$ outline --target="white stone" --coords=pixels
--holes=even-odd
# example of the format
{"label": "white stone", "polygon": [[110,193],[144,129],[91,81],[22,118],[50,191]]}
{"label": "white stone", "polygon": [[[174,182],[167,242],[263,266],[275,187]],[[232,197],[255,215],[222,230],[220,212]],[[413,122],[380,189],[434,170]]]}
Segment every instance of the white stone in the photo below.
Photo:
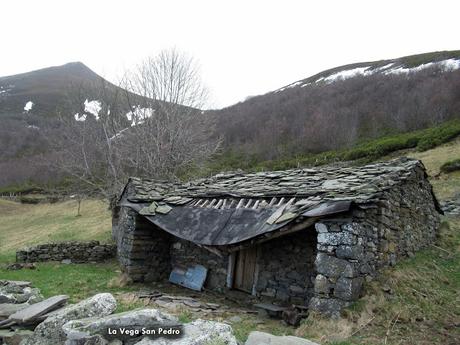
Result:
{"label": "white stone", "polygon": [[219,344],[232,345],[238,345],[233,333],[231,326],[223,323],[198,319],[198,320],[192,322],[184,325],[183,332],[183,337],[175,339],[169,338],[161,338],[151,339],[145,338],[134,345],[207,345],[213,342],[213,341]]}
{"label": "white stone", "polygon": [[70,305],[53,313],[44,321],[35,328],[33,336],[29,338],[20,345],[40,345],[63,344],[66,338],[66,336],[62,328],[64,324],[70,321],[95,316],[102,317],[111,314],[116,308],[117,304],[115,299],[110,293],[101,293],[73,305]]}
{"label": "white stone", "polygon": [[306,339],[293,336],[277,336],[267,333],[258,331],[254,331],[250,333],[245,345],[320,345],[316,343]]}

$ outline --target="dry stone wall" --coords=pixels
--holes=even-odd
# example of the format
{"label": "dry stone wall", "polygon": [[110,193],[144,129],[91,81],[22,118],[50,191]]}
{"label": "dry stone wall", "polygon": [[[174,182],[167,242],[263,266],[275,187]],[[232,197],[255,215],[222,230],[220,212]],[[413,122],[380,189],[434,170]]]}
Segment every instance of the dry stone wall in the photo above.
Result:
{"label": "dry stone wall", "polygon": [[154,281],[167,278],[172,268],[171,266],[170,249],[172,238],[169,234],[157,228],[144,217],[139,215],[131,209],[126,207],[121,207],[117,216],[117,229],[122,230],[117,237],[117,253],[122,269],[135,281]]}
{"label": "dry stone wall", "polygon": [[202,265],[208,269],[205,285],[206,288],[221,292],[225,290],[226,286],[228,262],[228,256],[225,255],[221,257],[188,241],[178,239],[171,245],[171,261],[173,267],[179,266],[180,267],[189,267],[197,264]]}
{"label": "dry stone wall", "polygon": [[413,171],[414,177],[395,188],[384,193],[382,197],[375,204],[359,205],[345,217],[340,219],[335,218],[323,219],[315,225],[318,238],[318,252],[315,262],[315,269],[317,273],[314,286],[315,295],[310,302],[310,307],[323,313],[337,316],[341,309],[360,297],[363,291],[363,282],[373,279],[381,269],[394,265],[402,258],[414,255],[415,252],[435,242],[440,221],[428,181],[416,176],[423,171]]}
{"label": "dry stone wall", "polygon": [[81,242],[73,241],[67,242],[51,243],[34,246],[16,252],[16,262],[32,262],[55,261],[69,260],[74,263],[99,262],[114,258],[116,254],[116,245],[112,244],[102,244],[98,241]]}
{"label": "dry stone wall", "polygon": [[314,268],[314,262],[316,254],[316,233],[314,228],[308,228],[297,233],[279,238],[273,241],[269,241],[260,245],[258,253],[259,253],[256,286],[256,293],[261,296],[275,299],[296,304],[305,305],[313,295],[313,285],[316,274]]}

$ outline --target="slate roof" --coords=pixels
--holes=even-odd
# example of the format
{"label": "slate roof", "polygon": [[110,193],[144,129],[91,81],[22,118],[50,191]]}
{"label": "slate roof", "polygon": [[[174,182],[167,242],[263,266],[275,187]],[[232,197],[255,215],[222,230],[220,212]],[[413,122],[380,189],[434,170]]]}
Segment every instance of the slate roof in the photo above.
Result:
{"label": "slate roof", "polygon": [[241,173],[235,173],[219,174],[209,178],[200,179],[185,183],[175,183],[161,182],[148,179],[131,178],[130,182],[134,191],[128,197],[131,202],[146,202],[171,200],[189,202],[193,199],[206,198],[260,198],[285,197],[308,198],[315,197],[325,200],[351,200],[357,202],[366,202],[371,199],[378,198],[379,193],[405,180],[414,173],[416,167],[424,168],[420,161],[407,158],[400,158],[385,162],[370,164],[358,167],[344,167],[338,168],[329,166],[325,167],[286,170],[282,171],[262,172],[245,174]]}
{"label": "slate roof", "polygon": [[147,179],[131,178],[127,185],[120,201],[121,205],[131,207],[159,227],[176,236],[202,245],[229,245],[272,233],[298,218],[314,218],[348,211],[352,203],[363,204],[375,202],[381,197],[381,193],[395,185],[419,174],[419,178],[426,178],[425,168],[420,161],[407,158],[400,158],[394,160],[357,167],[326,167],[243,174],[239,173],[218,174],[212,177],[185,183],[170,183]]}

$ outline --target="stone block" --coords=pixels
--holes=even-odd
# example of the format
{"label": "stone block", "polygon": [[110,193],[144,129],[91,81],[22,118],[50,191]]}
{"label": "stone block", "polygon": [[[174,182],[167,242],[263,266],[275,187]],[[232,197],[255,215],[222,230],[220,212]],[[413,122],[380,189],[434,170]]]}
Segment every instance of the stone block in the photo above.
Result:
{"label": "stone block", "polygon": [[338,299],[330,298],[326,298],[314,297],[310,300],[309,307],[310,309],[330,317],[337,318],[340,316],[340,312],[347,304],[346,302]]}
{"label": "stone block", "polygon": [[315,223],[315,228],[318,233],[327,233],[328,231],[328,227],[323,223]]}
{"label": "stone block", "polygon": [[318,239],[318,243],[323,244],[332,245],[336,246],[337,245],[353,245],[357,243],[357,241],[356,236],[348,232],[340,232],[336,233],[319,233],[317,239]]}
{"label": "stone block", "polygon": [[353,301],[359,298],[362,289],[363,279],[362,277],[359,277],[351,279],[342,277],[337,280],[334,291],[334,296],[342,300],[349,301]]}
{"label": "stone block", "polygon": [[341,276],[351,278],[355,276],[356,272],[354,268],[354,265],[343,259],[328,255],[324,253],[318,253],[315,261],[315,265],[317,272],[328,277],[336,278]]}
{"label": "stone block", "polygon": [[331,286],[327,278],[327,277],[324,276],[320,274],[318,274],[315,279],[314,285],[314,289],[315,293],[322,294],[329,294]]}
{"label": "stone block", "polygon": [[357,245],[355,246],[342,245],[337,247],[336,251],[336,255],[338,258],[347,259],[353,259],[358,260],[362,258],[363,256],[363,249],[362,247]]}

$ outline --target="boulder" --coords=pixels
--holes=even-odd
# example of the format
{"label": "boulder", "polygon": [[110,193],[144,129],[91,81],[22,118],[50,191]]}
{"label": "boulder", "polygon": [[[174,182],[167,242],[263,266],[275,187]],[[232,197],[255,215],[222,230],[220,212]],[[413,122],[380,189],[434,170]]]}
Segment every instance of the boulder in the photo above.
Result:
{"label": "boulder", "polygon": [[363,278],[361,277],[356,278],[352,279],[342,277],[337,280],[334,291],[334,296],[338,298],[343,300],[350,301],[358,299],[360,295],[362,287],[363,282]]}
{"label": "boulder", "polygon": [[352,264],[345,260],[332,256],[330,256],[324,253],[318,253],[315,261],[315,265],[317,272],[327,277],[333,278],[337,278],[341,276],[349,278],[353,278],[357,273]]}
{"label": "boulder", "polygon": [[207,345],[212,344],[233,345],[237,345],[237,342],[233,334],[232,328],[226,324],[217,322],[198,319],[199,320],[194,321],[183,326],[183,332],[181,338],[169,338],[165,337],[150,339],[146,337],[139,342],[135,343],[135,345]]}
{"label": "boulder", "polygon": [[20,345],[35,345],[64,344],[66,336],[62,328],[64,324],[70,321],[85,318],[97,316],[102,317],[110,314],[115,310],[117,305],[114,297],[108,293],[101,293],[80,302],[74,305],[70,305],[53,313],[45,320],[36,327],[33,335]]}
{"label": "boulder", "polygon": [[[104,317],[95,317],[78,320],[68,321],[62,328],[67,337],[66,345],[75,345],[82,344],[90,340],[95,336],[99,335],[108,340],[127,340],[134,337],[128,334],[120,334],[119,329],[136,330],[141,334],[142,328],[151,330],[160,327],[171,327],[181,329],[181,325],[175,317],[155,309],[144,309],[142,310],[137,310],[116,314],[109,315]],[[113,330],[118,331],[117,334],[109,334],[108,330]]]}
{"label": "boulder", "polygon": [[24,340],[31,336],[32,336],[33,332],[29,330],[26,330],[18,329],[16,330],[0,330],[0,344],[11,345],[18,345]]}
{"label": "boulder", "polygon": [[309,303],[309,310],[313,310],[330,317],[337,318],[340,316],[340,313],[343,308],[349,305],[349,303],[338,299],[332,298],[327,298],[313,297]]}
{"label": "boulder", "polygon": [[250,333],[245,345],[320,345],[316,343],[311,341],[306,339],[293,336],[277,336],[267,333],[258,331],[254,331]]}

